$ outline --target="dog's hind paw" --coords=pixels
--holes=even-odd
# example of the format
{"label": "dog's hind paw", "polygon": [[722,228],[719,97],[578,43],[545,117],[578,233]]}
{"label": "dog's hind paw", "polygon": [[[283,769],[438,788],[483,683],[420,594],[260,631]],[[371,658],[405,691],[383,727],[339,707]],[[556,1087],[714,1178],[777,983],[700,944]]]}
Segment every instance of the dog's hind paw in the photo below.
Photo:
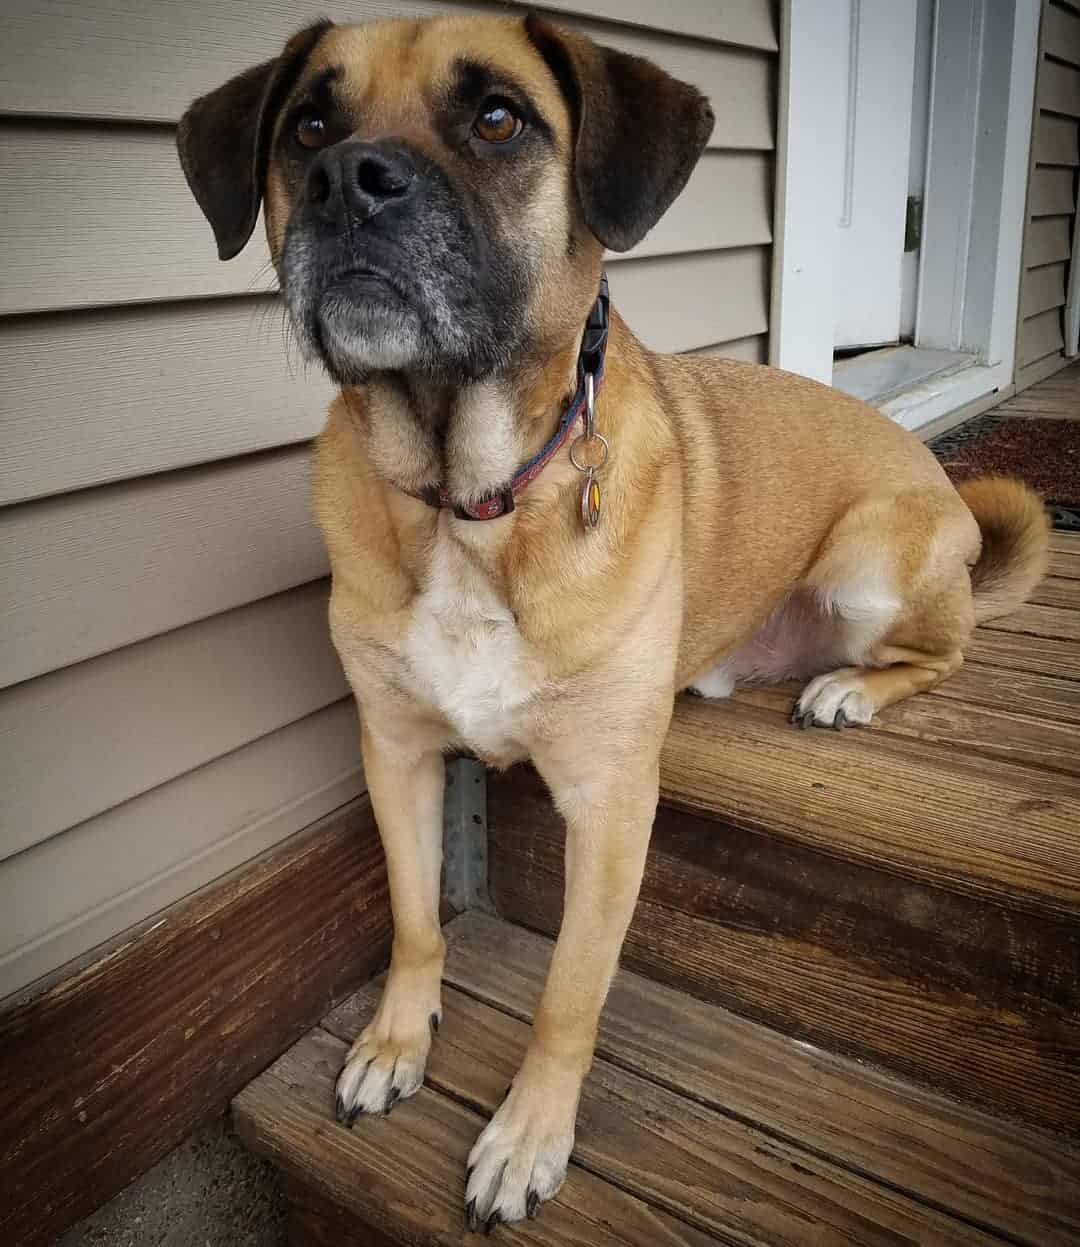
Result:
{"label": "dog's hind paw", "polygon": [[808,684],[796,702],[791,714],[791,722],[801,728],[816,726],[842,730],[845,726],[869,724],[876,710],[873,698],[863,689],[861,676],[857,668],[846,668],[817,677]]}

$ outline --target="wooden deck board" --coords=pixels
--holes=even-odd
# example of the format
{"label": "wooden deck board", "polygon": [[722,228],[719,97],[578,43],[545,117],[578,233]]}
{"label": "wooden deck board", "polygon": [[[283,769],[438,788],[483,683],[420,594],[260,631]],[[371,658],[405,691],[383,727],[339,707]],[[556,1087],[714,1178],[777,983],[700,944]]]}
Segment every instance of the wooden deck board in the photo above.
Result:
{"label": "wooden deck board", "polygon": [[[957,699],[924,695],[911,698],[887,709],[864,730],[870,735],[878,734],[935,743],[974,754],[1043,769],[1058,770],[1080,777],[1080,743],[1076,726],[1005,709],[984,709]],[[733,697],[734,702],[767,708],[780,716],[785,726],[799,686],[794,684],[741,688]],[[1077,711],[1080,716],[1080,689],[1076,690]]]}
{"label": "wooden deck board", "polygon": [[1069,609],[1075,611],[1080,611],[1080,583],[1063,577],[1047,576],[1036,588],[1029,599],[1031,603]]}
{"label": "wooden deck board", "polygon": [[[583,1092],[574,1154],[566,1185],[536,1221],[498,1229],[507,1243],[703,1247],[710,1243],[787,1247],[813,1242],[839,1247],[1012,1243],[1041,1247],[1066,1247],[1080,1232],[1080,1158],[1046,1135],[1008,1126],[789,1039],[622,970],[615,979],[598,1042],[598,1057]],[[291,1189],[314,1194],[316,1222],[332,1207],[333,1229],[299,1240],[359,1245],[369,1225],[386,1241],[417,1246],[474,1242],[461,1225],[465,1157],[484,1121],[497,1107],[525,1049],[529,1017],[550,953],[550,942],[494,919],[470,913],[451,923],[443,1018],[422,1090],[385,1119],[362,1118],[350,1132],[332,1118],[333,1082],[349,1041],[373,1015],[381,984],[370,984],[336,1010],[233,1101],[240,1136],[283,1168]]]}
{"label": "wooden deck board", "polygon": [[[653,983],[620,972],[606,1012],[598,1056],[583,1092],[575,1148],[567,1182],[537,1221],[497,1230],[505,1243],[646,1247],[704,1247],[709,1243],[786,1247],[812,1242],[839,1247],[1014,1243],[1053,1247],[1073,1241],[1080,1226],[1080,1160],[1043,1135],[1010,1129],[876,1076]],[[333,1083],[350,1038],[373,1016],[380,984],[369,984],[234,1099],[234,1119],[241,1137],[284,1169],[289,1185],[306,1201],[298,1225],[315,1224],[298,1242],[362,1244],[366,1225],[387,1241],[420,1247],[471,1242],[462,1218],[465,1160],[474,1138],[500,1101],[528,1043],[528,1014],[550,952],[550,943],[492,919],[467,914],[446,928],[450,950],[442,1027],[432,1049],[424,1088],[385,1119],[362,1118],[351,1132],[333,1121]]]}
{"label": "wooden deck board", "polygon": [[1080,900],[1080,785],[1075,777],[982,758],[914,737],[901,739],[884,732],[795,731],[779,714],[759,706],[681,698],[661,758],[661,797],[684,808],[718,812],[735,824],[919,879],[1037,912],[1075,913]]}
{"label": "wooden deck board", "polygon": [[[624,965],[803,1040],[886,1068],[957,1098],[1037,1124],[1080,1135],[1080,924],[1073,918],[1042,919],[826,853],[663,805],[658,812],[640,896],[623,951]],[[492,897],[505,918],[550,935],[557,934],[564,896],[565,829],[541,781],[526,767],[490,779],[488,801]]]}
{"label": "wooden deck board", "polygon": [[[639,975],[624,971],[617,975],[601,1021],[597,1052],[603,1059],[831,1160],[855,1172],[868,1173],[939,1208],[951,1208],[978,1224],[1021,1239],[1046,1244],[1080,1237],[1080,1157],[1063,1151],[1044,1136],[959,1108],[950,1102],[805,1045]],[[475,912],[461,917],[449,926],[446,982],[522,1020],[530,1020],[553,945],[542,937]],[[323,1023],[344,1039],[356,1034],[360,1021],[358,997],[352,997]]]}

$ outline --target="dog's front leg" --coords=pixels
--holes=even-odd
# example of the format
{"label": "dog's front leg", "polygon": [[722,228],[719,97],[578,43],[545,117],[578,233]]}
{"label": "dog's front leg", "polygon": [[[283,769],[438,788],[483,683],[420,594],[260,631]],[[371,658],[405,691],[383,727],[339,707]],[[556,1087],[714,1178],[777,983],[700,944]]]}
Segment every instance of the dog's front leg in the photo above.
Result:
{"label": "dog's front leg", "polygon": [[525,1058],[503,1103],[470,1153],[465,1212],[471,1229],[534,1216],[540,1203],[554,1195],[562,1185],[574,1139],[574,1126],[582,1083],[591,1064],[598,1021],[639,891],[658,795],[657,761],[636,758],[623,769],[606,758],[602,778],[582,779],[575,774],[579,766],[552,766],[539,756],[534,758],[567,822],[565,907],[562,924]]}
{"label": "dog's front leg", "polygon": [[432,1036],[441,1016],[441,979],[446,948],[439,921],[444,763],[440,748],[410,746],[407,731],[383,737],[364,720],[362,746],[366,778],[386,858],[394,931],[391,964],[376,1016],[351,1046],[337,1083],[337,1118],[351,1125],[359,1113],[388,1113],[398,1100],[414,1094],[421,1085]]}

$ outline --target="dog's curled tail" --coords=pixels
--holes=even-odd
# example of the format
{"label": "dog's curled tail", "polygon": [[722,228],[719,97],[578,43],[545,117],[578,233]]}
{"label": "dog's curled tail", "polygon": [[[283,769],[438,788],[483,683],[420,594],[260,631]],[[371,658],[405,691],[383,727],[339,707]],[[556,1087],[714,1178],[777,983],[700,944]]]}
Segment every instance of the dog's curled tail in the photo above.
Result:
{"label": "dog's curled tail", "polygon": [[1008,614],[1021,605],[1045,574],[1048,557],[1048,521],[1044,506],[1038,495],[1020,480],[999,476],[986,476],[959,483],[956,488],[978,523],[982,536],[982,551],[971,572],[975,617],[978,623]]}

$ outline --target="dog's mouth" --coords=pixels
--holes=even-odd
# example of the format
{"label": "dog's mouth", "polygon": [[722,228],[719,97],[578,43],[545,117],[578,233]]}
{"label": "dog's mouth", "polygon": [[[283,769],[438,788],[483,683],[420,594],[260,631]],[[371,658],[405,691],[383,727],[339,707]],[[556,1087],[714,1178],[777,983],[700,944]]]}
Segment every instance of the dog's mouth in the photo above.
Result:
{"label": "dog's mouth", "polygon": [[325,283],[319,301],[324,305],[328,300],[354,302],[358,304],[390,295],[404,300],[404,294],[397,282],[385,271],[367,266],[360,266],[337,273]]}

